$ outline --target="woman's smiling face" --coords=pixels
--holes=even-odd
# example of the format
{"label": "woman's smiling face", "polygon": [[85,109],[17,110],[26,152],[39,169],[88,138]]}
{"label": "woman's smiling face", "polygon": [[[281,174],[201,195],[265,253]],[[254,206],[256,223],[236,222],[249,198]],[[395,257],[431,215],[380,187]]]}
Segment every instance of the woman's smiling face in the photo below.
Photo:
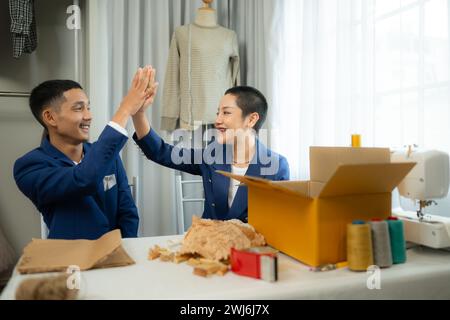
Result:
{"label": "woman's smiling face", "polygon": [[237,104],[235,95],[227,94],[221,99],[215,123],[215,128],[218,130],[217,141],[222,144],[234,144],[235,138],[239,135],[248,133],[249,129],[253,128],[256,122],[254,120],[256,114],[252,114],[245,117],[244,118],[242,109]]}

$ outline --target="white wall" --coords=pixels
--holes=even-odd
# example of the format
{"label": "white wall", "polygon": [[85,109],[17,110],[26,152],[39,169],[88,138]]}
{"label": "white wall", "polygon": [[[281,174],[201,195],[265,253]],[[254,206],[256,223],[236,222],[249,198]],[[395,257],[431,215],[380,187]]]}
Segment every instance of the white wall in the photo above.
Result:
{"label": "white wall", "polygon": [[[0,91],[25,92],[30,92],[34,86],[45,80],[58,78],[77,79],[75,68],[74,32],[66,28],[67,7],[72,4],[72,0],[40,0],[35,2],[38,36],[38,49],[32,54],[23,56],[17,60],[12,57],[12,40],[9,32],[10,24],[8,1],[0,1]],[[28,106],[28,99],[23,97],[12,97],[8,98],[0,96],[0,214],[0,226],[18,256],[21,252],[23,247],[34,237],[40,237],[40,217],[33,205],[17,188],[13,178],[12,170],[14,162],[17,158],[39,145],[42,130],[32,116]]]}

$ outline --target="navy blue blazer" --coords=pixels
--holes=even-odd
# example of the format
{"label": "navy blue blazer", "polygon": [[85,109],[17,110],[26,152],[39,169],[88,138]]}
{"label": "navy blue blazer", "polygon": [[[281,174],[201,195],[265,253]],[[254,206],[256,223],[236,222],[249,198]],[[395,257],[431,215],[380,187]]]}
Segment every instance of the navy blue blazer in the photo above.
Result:
{"label": "navy blue blazer", "polygon": [[[173,146],[164,142],[152,128],[148,135],[138,140],[136,134],[132,137],[142,150],[147,158],[166,167],[196,175],[202,175],[205,198],[205,206],[202,218],[221,220],[238,219],[247,223],[248,217],[248,191],[246,186],[239,187],[231,207],[228,204],[228,198],[230,179],[215,171],[219,170],[231,172],[231,165],[232,153],[231,146],[221,145],[214,141],[205,149],[184,149]],[[257,140],[257,152],[245,175],[272,180],[289,180],[289,168],[287,160],[282,156],[273,152]],[[189,163],[177,161],[182,158],[190,159]],[[176,161],[173,161],[172,155],[175,155]]]}
{"label": "navy blue blazer", "polygon": [[120,229],[123,238],[137,237],[139,219],[137,209],[133,200],[127,178],[119,153],[127,141],[127,137],[111,127],[107,125],[95,144],[83,143],[84,157],[80,164],[76,165],[65,155],[53,146],[47,138],[43,139],[41,146],[33,150],[17,160],[14,166],[14,177],[18,187],[34,204],[41,213],[49,231],[48,238],[63,239],[96,239],[108,232],[115,229]]}

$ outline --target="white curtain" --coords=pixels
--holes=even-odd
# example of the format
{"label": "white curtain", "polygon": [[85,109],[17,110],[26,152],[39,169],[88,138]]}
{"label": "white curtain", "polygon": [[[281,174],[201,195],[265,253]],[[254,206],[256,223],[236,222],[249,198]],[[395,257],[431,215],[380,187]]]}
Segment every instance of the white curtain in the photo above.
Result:
{"label": "white curtain", "polygon": [[[309,179],[309,146],[315,145],[338,146],[349,146],[351,133],[360,133],[363,138],[364,145],[371,146],[373,137],[371,113],[373,108],[372,92],[369,88],[371,84],[372,38],[373,31],[370,26],[370,21],[366,21],[360,29],[364,34],[363,38],[354,31],[352,0],[334,1],[311,0],[297,1],[286,0],[282,15],[280,36],[276,44],[281,53],[275,61],[277,71],[274,81],[274,109],[271,120],[273,148],[287,156],[291,166],[291,179]],[[372,1],[365,0],[364,5]]]}
{"label": "white curtain", "polygon": [[[361,134],[363,146],[378,146],[395,148],[414,143],[424,148],[434,148],[450,153],[449,48],[449,0],[283,0],[280,34],[273,45],[281,49],[273,62],[277,71],[274,77],[274,109],[270,121],[273,148],[288,157],[293,179],[309,179],[309,146],[315,145],[338,146],[349,146],[352,133]],[[431,209],[432,213],[450,215],[450,199],[439,200],[439,206]]]}
{"label": "white curtain", "polygon": [[[94,128],[92,140],[96,139],[126,93],[136,67],[151,63],[157,70],[161,90],[163,85],[169,47],[172,34],[175,27],[194,21],[197,9],[204,4],[199,0],[170,0],[166,1],[122,0],[97,0],[88,2],[89,76],[88,86],[94,118]],[[271,98],[270,90],[271,74],[275,72],[271,67],[271,39],[274,35],[274,25],[271,21],[278,0],[215,0],[213,6],[217,11],[219,24],[235,30],[239,36],[241,58],[242,82],[259,88]],[[176,233],[176,212],[174,186],[174,172],[145,159],[131,140],[121,154],[131,183],[133,177],[138,177],[138,189],[137,200],[141,219],[140,236],[156,236]],[[148,113],[152,125],[164,138],[168,138],[159,130],[161,110],[161,93]],[[130,136],[134,132],[130,123],[129,130]],[[187,212],[186,216],[201,212],[192,212]]]}

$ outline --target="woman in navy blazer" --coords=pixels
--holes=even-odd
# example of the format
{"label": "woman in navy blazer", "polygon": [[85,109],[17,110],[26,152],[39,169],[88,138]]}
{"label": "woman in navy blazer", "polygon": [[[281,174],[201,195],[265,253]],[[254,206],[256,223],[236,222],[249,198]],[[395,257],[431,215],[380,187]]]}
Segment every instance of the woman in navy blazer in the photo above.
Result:
{"label": "woman in navy blazer", "polygon": [[202,176],[205,195],[205,204],[203,218],[223,220],[236,219],[247,222],[247,188],[239,185],[236,180],[224,176],[217,172],[218,170],[243,174],[273,180],[289,180],[289,168],[287,160],[282,156],[273,152],[260,142],[256,134],[264,123],[268,107],[265,97],[256,89],[249,87],[235,87],[228,90],[221,100],[215,123],[214,140],[204,149],[183,148],[168,144],[151,128],[145,113],[146,105],[133,117],[136,132],[133,137],[135,141],[149,159],[164,166],[192,174]]}

